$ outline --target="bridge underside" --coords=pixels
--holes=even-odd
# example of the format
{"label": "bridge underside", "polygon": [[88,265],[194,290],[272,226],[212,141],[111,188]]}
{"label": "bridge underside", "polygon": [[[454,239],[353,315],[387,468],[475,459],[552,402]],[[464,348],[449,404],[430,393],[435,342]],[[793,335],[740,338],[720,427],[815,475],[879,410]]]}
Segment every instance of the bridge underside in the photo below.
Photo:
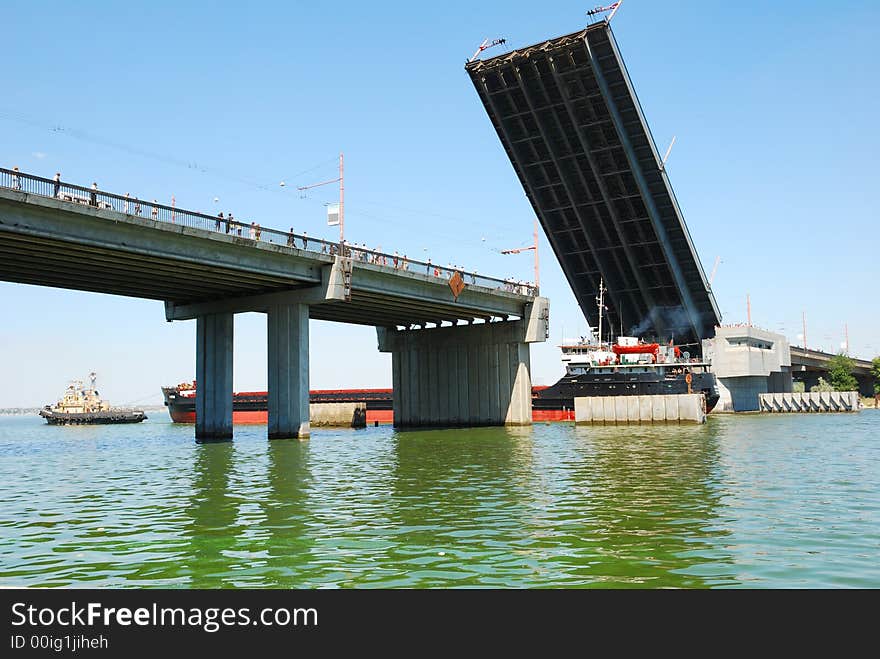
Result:
{"label": "bridge underside", "polygon": [[[792,376],[795,381],[804,383],[806,391],[810,391],[811,387],[819,384],[819,378],[828,379],[828,371],[829,361],[834,355],[816,350],[806,350],[801,347],[791,347]],[[856,379],[860,395],[867,397],[874,397],[874,378],[872,372],[872,364],[869,360],[853,359],[853,375]]]}
{"label": "bridge underside", "polygon": [[602,278],[609,291],[608,316],[615,331],[643,336],[674,337],[678,344],[697,344],[710,336],[721,318],[690,237],[609,27],[601,22],[582,31],[486,60],[469,63],[466,68],[583,311],[593,328],[599,323],[595,296]]}

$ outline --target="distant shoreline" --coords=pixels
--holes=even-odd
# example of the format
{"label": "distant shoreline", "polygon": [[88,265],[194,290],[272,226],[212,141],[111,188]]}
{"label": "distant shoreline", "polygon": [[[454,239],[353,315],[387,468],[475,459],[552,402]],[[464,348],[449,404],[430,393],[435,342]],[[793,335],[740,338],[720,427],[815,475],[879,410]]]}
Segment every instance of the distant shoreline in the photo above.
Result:
{"label": "distant shoreline", "polygon": [[[42,407],[10,407],[8,408],[0,408],[0,416],[21,416],[34,415],[38,414]],[[122,406],[126,408],[137,409],[147,412],[158,412],[166,409],[164,405],[151,405],[147,406]]]}

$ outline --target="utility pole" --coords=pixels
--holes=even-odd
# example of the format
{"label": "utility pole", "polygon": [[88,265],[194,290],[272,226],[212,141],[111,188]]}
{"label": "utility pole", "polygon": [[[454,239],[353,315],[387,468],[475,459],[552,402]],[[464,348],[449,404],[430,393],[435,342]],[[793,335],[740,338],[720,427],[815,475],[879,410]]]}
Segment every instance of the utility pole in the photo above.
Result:
{"label": "utility pole", "polygon": [[518,254],[527,251],[534,250],[534,271],[535,285],[537,289],[540,289],[539,272],[539,258],[538,235],[538,223],[536,218],[534,224],[533,241],[534,239],[533,245],[526,247],[502,250],[501,254]]}
{"label": "utility pole", "polygon": [[803,337],[804,349],[806,352],[807,348],[807,335],[806,328],[805,311],[803,311],[802,313],[803,333]]}
{"label": "utility pole", "polygon": [[344,246],[344,157],[342,152],[339,153],[339,174],[338,178],[324,181],[309,185],[297,187],[297,190],[302,191],[335,183],[339,183],[338,221],[340,236],[339,240],[340,244],[340,254],[343,254]]}
{"label": "utility pole", "polygon": [[721,260],[721,256],[716,256],[715,262],[709,278],[709,283],[710,287],[712,286],[717,269],[719,264]]}

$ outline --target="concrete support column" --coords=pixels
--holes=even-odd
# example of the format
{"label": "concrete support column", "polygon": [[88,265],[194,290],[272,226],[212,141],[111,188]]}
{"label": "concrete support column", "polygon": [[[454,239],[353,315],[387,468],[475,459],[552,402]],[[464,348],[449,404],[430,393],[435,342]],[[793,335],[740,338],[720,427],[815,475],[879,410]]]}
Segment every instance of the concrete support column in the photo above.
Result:
{"label": "concrete support column", "polygon": [[232,416],[233,412],[233,337],[234,317],[232,313],[217,313],[197,317],[196,375],[197,384],[196,397],[196,424],[195,433],[197,442],[232,440],[233,432]]}
{"label": "concrete support column", "polygon": [[307,304],[287,304],[269,307],[267,318],[268,342],[268,431],[269,439],[297,438],[304,439],[310,436],[309,398],[309,309]]}
{"label": "concrete support column", "polygon": [[528,344],[521,343],[511,345],[511,350],[516,352],[512,360],[513,371],[512,375],[513,379],[510,389],[511,397],[505,421],[506,425],[528,425],[532,423],[532,388],[530,376],[530,352]]}

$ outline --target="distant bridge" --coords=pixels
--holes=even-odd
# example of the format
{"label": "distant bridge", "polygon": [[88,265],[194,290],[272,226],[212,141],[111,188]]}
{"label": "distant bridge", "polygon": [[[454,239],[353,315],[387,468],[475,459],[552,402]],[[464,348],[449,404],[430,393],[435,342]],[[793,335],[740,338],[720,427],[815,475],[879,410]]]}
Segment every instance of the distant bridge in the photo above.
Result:
{"label": "distant bridge", "polygon": [[[791,345],[791,365],[793,380],[804,383],[807,391],[813,386],[818,384],[818,378],[827,375],[828,367],[828,360],[835,356],[830,353]],[[853,373],[859,384],[859,391],[862,396],[874,396],[873,385],[874,381],[871,373],[872,361],[853,358],[854,365]]]}
{"label": "distant bridge", "polygon": [[395,424],[401,427],[516,424],[532,422],[528,343],[547,339],[550,306],[534,287],[469,272],[454,271],[429,263],[279,231],[0,168],[0,280],[112,294],[164,301],[167,321],[197,319],[197,440],[228,439],[232,434],[232,330],[234,313],[253,311],[268,313],[269,437],[308,437],[308,318],[377,326],[380,350],[392,353]]}

